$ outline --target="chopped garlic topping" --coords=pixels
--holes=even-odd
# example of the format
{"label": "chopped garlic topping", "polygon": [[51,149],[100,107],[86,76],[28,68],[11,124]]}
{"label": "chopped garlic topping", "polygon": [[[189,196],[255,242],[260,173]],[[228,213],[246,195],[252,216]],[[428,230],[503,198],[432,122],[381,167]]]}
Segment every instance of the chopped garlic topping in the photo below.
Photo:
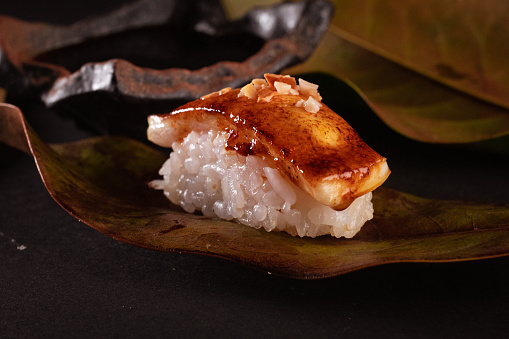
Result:
{"label": "chopped garlic topping", "polygon": [[316,100],[319,102],[323,99],[322,98],[319,94],[318,91],[318,85],[309,82],[303,79],[299,79],[299,83],[300,93],[303,95],[307,95],[311,96]]}
{"label": "chopped garlic topping", "polygon": [[255,86],[256,89],[261,88],[265,87],[263,86],[268,86],[268,84],[266,80],[265,79],[257,78],[258,79],[254,79],[250,82]]}
{"label": "chopped garlic topping", "polygon": [[[314,84],[300,78],[298,86],[295,78],[288,75],[281,75],[265,73],[265,79],[253,79],[250,84],[248,84],[241,88],[238,97],[246,97],[250,99],[255,99],[259,102],[269,102],[276,95],[283,95],[308,96],[307,100],[302,99],[295,103],[296,107],[303,107],[307,112],[316,113],[320,110],[322,98],[318,92],[318,85]],[[231,90],[231,87],[212,94],[223,94]],[[203,98],[213,95],[211,94]]]}
{"label": "chopped garlic topping", "polygon": [[255,99],[257,95],[257,92],[254,86],[250,83],[241,88],[240,93],[239,91],[238,97],[246,96],[247,97],[250,99]]}
{"label": "chopped garlic topping", "polygon": [[219,91],[219,95],[222,95],[231,91],[232,90],[231,87],[228,87],[224,88]]}
{"label": "chopped garlic topping", "polygon": [[274,89],[274,84],[276,81],[288,84],[292,87],[290,88],[296,88],[297,84],[295,78],[288,76],[279,75],[267,73],[264,76],[267,81],[268,85],[273,89]]}
{"label": "chopped garlic topping", "polygon": [[270,102],[273,97],[278,93],[274,91],[267,88],[265,89],[263,89],[258,92],[258,97],[257,102],[263,101],[268,102]]}
{"label": "chopped garlic topping", "polygon": [[281,82],[278,81],[274,82],[274,87],[275,87],[277,92],[281,94],[289,94],[289,93],[292,88],[290,84],[288,84]]}
{"label": "chopped garlic topping", "polygon": [[303,94],[308,93],[313,90],[317,90],[318,89],[318,85],[311,83],[303,79],[299,78],[299,85],[300,89]]}
{"label": "chopped garlic topping", "polygon": [[202,96],[200,99],[204,100],[210,97],[222,95],[231,91],[232,90],[231,87],[228,87],[224,88],[219,91],[218,91]]}
{"label": "chopped garlic topping", "polygon": [[321,104],[315,99],[311,96],[309,96],[308,100],[304,103],[304,107],[307,112],[313,113],[317,113],[319,110],[321,106]]}

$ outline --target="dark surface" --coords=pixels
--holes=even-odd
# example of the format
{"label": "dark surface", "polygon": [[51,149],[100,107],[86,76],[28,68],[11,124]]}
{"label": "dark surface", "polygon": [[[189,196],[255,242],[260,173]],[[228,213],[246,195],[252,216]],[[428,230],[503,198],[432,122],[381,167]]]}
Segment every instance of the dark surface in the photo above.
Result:
{"label": "dark surface", "polygon": [[29,97],[42,99],[48,106],[80,118],[99,131],[127,135],[139,139],[146,139],[145,128],[147,111],[154,113],[165,113],[188,101],[225,87],[239,87],[266,73],[278,73],[283,69],[303,61],[309,56],[327,28],[333,9],[332,4],[324,0],[289,2],[251,11],[240,20],[227,20],[219,0],[139,0],[115,10],[65,26],[48,23],[36,23],[0,16],[0,85],[8,90],[11,98],[16,95],[23,100]]}
{"label": "dark surface", "polygon": [[[80,223],[57,205],[44,188],[31,157],[0,145],[0,337],[225,337],[337,337],[360,338],[386,337],[397,338],[505,338],[509,329],[509,257],[449,264],[395,264],[366,269],[330,279],[311,281],[289,280],[253,270],[231,262],[202,256],[155,252],[119,243]],[[326,78],[309,76],[308,80],[321,80],[321,91],[325,102],[353,125],[367,143],[387,158],[393,172],[386,185],[426,197],[476,200],[508,203],[509,199],[507,168],[502,165],[508,157],[461,147],[420,144],[401,137],[387,128],[340,83]],[[115,1],[89,1],[77,4],[53,0],[42,2],[1,2],[0,12],[29,20],[41,20],[65,23],[114,7]],[[92,134],[75,126],[73,122],[36,105],[25,103],[23,109],[33,127],[48,143],[80,139]],[[348,103],[341,103],[338,95],[349,97]]]}

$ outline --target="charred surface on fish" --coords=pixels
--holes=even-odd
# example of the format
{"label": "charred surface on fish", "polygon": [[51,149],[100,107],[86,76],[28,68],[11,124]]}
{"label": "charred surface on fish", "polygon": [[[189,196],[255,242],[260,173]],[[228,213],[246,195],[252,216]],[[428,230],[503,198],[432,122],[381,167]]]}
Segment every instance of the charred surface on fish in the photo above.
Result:
{"label": "charred surface on fish", "polygon": [[[277,167],[282,171],[298,186],[322,203],[338,210],[348,207],[355,198],[373,190],[383,183],[390,173],[385,159],[365,143],[348,123],[324,104],[314,113],[308,111],[302,103],[310,99],[308,94],[281,94],[273,89],[270,95],[251,97],[242,94],[244,89],[227,89],[186,104],[168,114],[150,117],[149,139],[162,146],[170,147],[174,141],[180,141],[193,130],[217,129],[230,132],[226,148],[244,154],[268,155],[274,160]],[[268,84],[273,88],[273,82]]]}

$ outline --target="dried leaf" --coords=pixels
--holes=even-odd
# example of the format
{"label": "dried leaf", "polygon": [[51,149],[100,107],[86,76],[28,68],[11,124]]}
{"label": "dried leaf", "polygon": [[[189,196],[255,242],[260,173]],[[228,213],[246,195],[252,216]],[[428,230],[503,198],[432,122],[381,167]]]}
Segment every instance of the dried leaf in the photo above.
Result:
{"label": "dried leaf", "polygon": [[130,244],[162,251],[174,251],[210,255],[232,260],[258,269],[293,278],[308,279],[329,277],[366,267],[395,262],[434,262],[467,260],[509,255],[509,206],[424,199],[385,188],[376,189],[374,196],[375,218],[364,226],[361,232],[353,239],[337,239],[325,236],[314,239],[293,237],[284,233],[271,233],[226,221],[211,220],[199,215],[185,213],[168,202],[161,193],[148,188],[147,181],[155,177],[165,155],[145,145],[126,138],[112,137],[100,137],[65,144],[50,146],[41,141],[27,124],[19,110],[10,105],[0,105],[0,141],[9,141],[14,147],[18,143],[28,142],[44,183],[52,196],[70,214],[111,237]]}
{"label": "dried leaf", "polygon": [[384,122],[400,133],[414,139],[427,142],[454,143],[475,142],[509,134],[509,98],[506,93],[509,88],[509,74],[506,61],[509,54],[507,40],[507,21],[505,16],[507,4],[495,0],[485,1],[472,0],[457,2],[434,1],[425,3],[408,0],[401,0],[396,2],[335,0],[336,10],[329,32],[311,59],[305,64],[292,70],[296,72],[321,70],[348,80]]}
{"label": "dried leaf", "polygon": [[345,80],[357,91],[376,114],[388,125],[396,131],[410,138],[424,142],[441,143],[461,143],[481,141],[509,134],[509,110],[484,101],[450,88],[365,50],[328,31],[315,52],[306,63],[288,70],[289,73],[319,71],[332,74]]}
{"label": "dried leaf", "polygon": [[507,63],[509,56],[509,40],[507,18],[509,3],[495,0],[469,0],[448,2],[433,0],[425,2],[419,1],[400,0],[388,2],[381,0],[335,0],[336,13],[330,30],[344,39],[437,81],[482,100],[509,109],[509,75]]}
{"label": "dried leaf", "polygon": [[[508,4],[498,0],[430,1],[397,0],[393,1],[373,0],[334,0],[335,14],[328,31],[310,59],[305,63],[289,69],[286,73],[323,72],[332,74],[346,81],[358,92],[381,119],[396,131],[406,136],[420,141],[436,143],[463,143],[481,141],[509,134],[509,67],[506,61],[509,57],[509,41],[507,17]],[[238,15],[239,6],[228,0],[222,0],[230,15]],[[243,10],[259,2],[255,0],[243,3]]]}

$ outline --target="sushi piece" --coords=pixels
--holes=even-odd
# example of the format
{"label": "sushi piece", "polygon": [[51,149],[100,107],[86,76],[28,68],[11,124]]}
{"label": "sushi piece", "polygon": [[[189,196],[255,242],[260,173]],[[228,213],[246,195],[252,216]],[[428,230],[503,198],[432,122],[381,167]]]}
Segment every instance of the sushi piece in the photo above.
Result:
{"label": "sushi piece", "polygon": [[158,173],[164,178],[150,182],[153,188],[163,190],[168,199],[190,213],[198,210],[207,217],[218,217],[268,231],[284,231],[293,235],[314,237],[327,234],[337,237],[353,237],[367,220],[373,218],[372,191],[382,184],[390,173],[386,159],[367,146],[347,122],[321,102],[318,86],[301,79],[297,82],[293,77],[266,73],[265,79],[257,79],[240,89],[227,88],[183,105],[170,113],[149,116],[148,139],[160,146],[171,147],[173,151]]}

